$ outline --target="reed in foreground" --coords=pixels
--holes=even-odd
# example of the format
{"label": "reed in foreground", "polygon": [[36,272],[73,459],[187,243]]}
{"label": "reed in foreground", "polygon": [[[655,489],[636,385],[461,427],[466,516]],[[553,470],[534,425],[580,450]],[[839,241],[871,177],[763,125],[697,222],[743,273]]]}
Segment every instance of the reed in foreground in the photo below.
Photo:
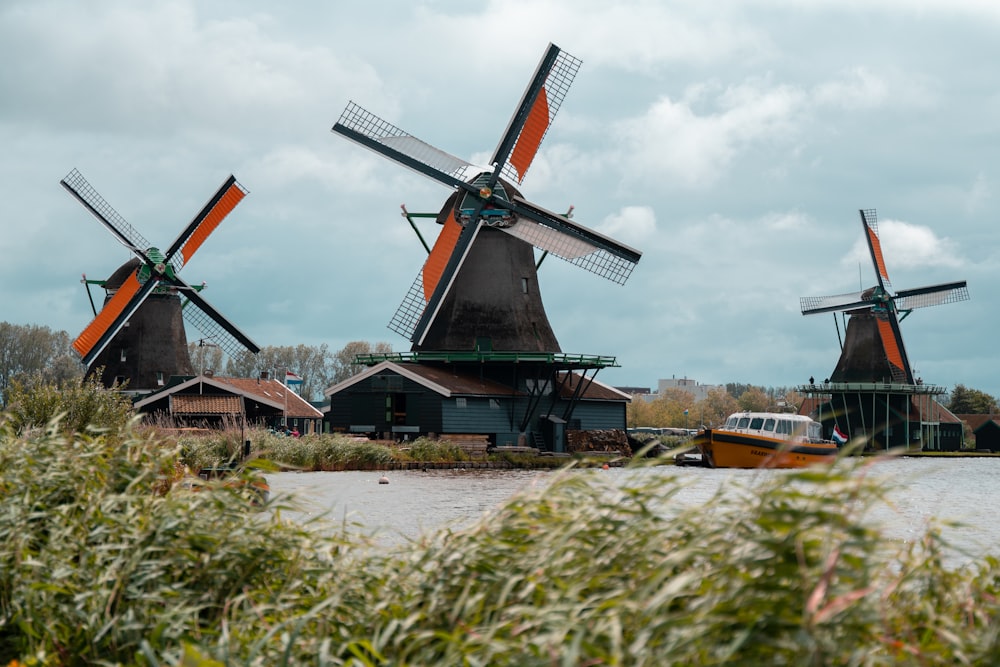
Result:
{"label": "reed in foreground", "polygon": [[951,568],[943,557],[945,546],[933,529],[917,543],[897,545],[865,522],[871,507],[882,502],[885,481],[872,479],[866,461],[847,462],[831,470],[762,475],[746,488],[720,494],[696,509],[683,509],[671,499],[683,489],[670,466],[632,471],[622,486],[593,471],[568,470],[542,488],[527,491],[468,529],[438,531],[403,547],[375,548],[353,532],[299,525],[283,520],[283,504],[256,510],[235,489],[211,486],[197,494],[172,486],[179,451],[127,431],[119,437],[63,435],[57,427],[23,438],[0,424],[0,664],[262,665],[416,665],[915,664],[995,664],[1000,656],[996,626],[1000,567],[992,557],[973,567]]}

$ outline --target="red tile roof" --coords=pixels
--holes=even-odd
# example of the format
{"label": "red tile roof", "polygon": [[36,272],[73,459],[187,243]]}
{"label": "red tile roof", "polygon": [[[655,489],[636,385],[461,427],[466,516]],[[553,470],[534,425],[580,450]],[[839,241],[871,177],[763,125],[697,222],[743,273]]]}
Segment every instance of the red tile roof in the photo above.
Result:
{"label": "red tile roof", "polygon": [[239,393],[249,396],[258,396],[271,401],[287,405],[287,416],[291,418],[298,418],[317,419],[322,418],[322,413],[296,393],[288,388],[282,383],[273,379],[232,378],[215,376],[214,380],[232,387]]}
{"label": "red tile roof", "polygon": [[973,432],[975,432],[989,422],[993,422],[995,425],[1000,426],[1000,415],[986,414],[963,414],[959,415],[956,415],[956,417],[967,423]]}
{"label": "red tile roof", "polygon": [[219,396],[215,395],[190,395],[178,394],[171,397],[171,413],[177,415],[238,415],[242,413],[242,402],[240,396],[230,395]]}

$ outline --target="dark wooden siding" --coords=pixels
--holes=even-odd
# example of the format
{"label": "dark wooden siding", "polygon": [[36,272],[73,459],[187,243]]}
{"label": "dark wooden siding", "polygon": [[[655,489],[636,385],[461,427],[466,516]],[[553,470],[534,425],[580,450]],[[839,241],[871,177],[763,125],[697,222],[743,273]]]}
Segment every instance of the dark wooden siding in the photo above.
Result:
{"label": "dark wooden siding", "polygon": [[583,430],[610,429],[625,429],[627,424],[626,415],[626,404],[622,402],[609,402],[581,401],[576,404],[571,417],[571,421],[579,423],[579,428]]}
{"label": "dark wooden siding", "polygon": [[[419,384],[392,372],[388,371],[365,379],[346,389],[331,396],[331,406],[327,419],[334,430],[348,430],[353,426],[373,426],[376,432],[391,432],[393,426],[416,427],[421,434],[441,432],[441,396]],[[387,410],[392,413],[387,421]],[[405,401],[405,407],[399,404]]]}
{"label": "dark wooden siding", "polygon": [[[510,433],[516,425],[512,429],[510,414],[510,400],[502,398],[494,399],[496,407],[491,407],[491,399],[484,397],[453,397],[440,400],[444,433],[470,433],[487,434]],[[465,408],[459,407],[460,400],[465,402]]]}

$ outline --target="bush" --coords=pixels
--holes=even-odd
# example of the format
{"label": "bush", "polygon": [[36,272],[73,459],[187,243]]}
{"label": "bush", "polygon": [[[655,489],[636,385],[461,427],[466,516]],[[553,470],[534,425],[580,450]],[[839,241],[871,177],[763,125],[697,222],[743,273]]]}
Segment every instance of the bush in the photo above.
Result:
{"label": "bush", "polygon": [[110,433],[120,433],[133,415],[132,402],[128,397],[117,391],[117,387],[105,388],[95,376],[81,381],[73,380],[58,384],[49,383],[39,374],[12,380],[6,394],[7,413],[11,426],[18,432],[33,428],[43,428],[57,421],[64,433],[84,433],[90,430],[104,430]]}
{"label": "bush", "polygon": [[468,458],[459,446],[451,442],[423,437],[420,437],[413,441],[408,452],[409,458],[415,461],[427,462],[446,461],[462,461]]}
{"label": "bush", "polygon": [[127,433],[121,438],[62,435],[54,428],[26,439],[16,437],[10,424],[0,426],[0,632],[0,664],[19,657],[34,656],[43,664],[76,665],[117,662],[134,664],[141,651],[174,655],[185,641],[217,642],[228,619],[257,617],[292,600],[292,608],[314,604],[315,587],[330,574],[323,562],[337,545],[329,535],[318,543],[313,532],[255,513],[240,491],[211,484],[199,493],[169,487],[178,453]]}
{"label": "bush", "polygon": [[[954,570],[946,565],[943,542],[932,527],[921,540],[898,545],[864,520],[883,499],[886,481],[872,478],[867,460],[848,460],[829,470],[788,471],[750,478],[754,484],[717,495],[698,507],[673,505],[672,498],[684,489],[670,467],[629,470],[625,486],[601,473],[573,470],[553,475],[547,485],[530,488],[467,529],[440,531],[399,547],[377,549],[352,532],[302,527],[282,520],[283,506],[256,513],[237,492],[211,485],[201,493],[165,489],[179,452],[127,431],[119,437],[61,435],[57,429],[18,437],[9,423],[0,427],[0,662],[28,658],[43,664],[403,665],[444,664],[486,665],[839,664],[863,665],[996,664],[1000,648],[995,622],[1000,605],[1000,565],[996,559]],[[296,441],[325,460],[379,458],[387,448],[331,438]]]}

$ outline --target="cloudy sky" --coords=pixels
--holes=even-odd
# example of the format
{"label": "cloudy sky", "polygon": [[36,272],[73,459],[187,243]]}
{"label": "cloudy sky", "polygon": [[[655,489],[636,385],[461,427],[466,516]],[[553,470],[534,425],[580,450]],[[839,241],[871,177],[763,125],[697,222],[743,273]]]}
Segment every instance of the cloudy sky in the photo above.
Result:
{"label": "cloudy sky", "polygon": [[370,3],[160,0],[6,0],[0,4],[0,284],[0,320],[79,332],[93,316],[79,275],[105,278],[129,255],[58,183],[74,167],[149,241],[165,248],[231,172],[250,192],[181,273],[189,283],[207,282],[205,297],[261,345],[327,344],[335,351],[351,340],[386,341],[402,352],[410,344],[385,327],[423,262],[424,251],[399,211],[437,211],[448,191],[329,132],[349,99],[451,154],[480,163],[492,152],[546,45],[552,41],[584,62],[522,187],[526,197],[554,211],[575,205],[574,219],[643,251],[643,258],[625,287],[613,284],[553,258],[542,264],[540,279],[547,311],[564,353],[615,355],[620,365],[598,375],[606,383],[655,387],[658,378],[687,377],[706,383],[793,385],[831,374],[840,351],[833,315],[801,316],[798,297],[848,292],[875,284],[857,209],[877,208],[888,271],[897,289],[967,278],[971,301],[915,311],[901,326],[916,375],[949,389],[959,383],[1000,396],[1000,367],[995,356],[1000,282],[1000,5],[992,0],[723,0],[712,2],[549,0],[418,0]]}

